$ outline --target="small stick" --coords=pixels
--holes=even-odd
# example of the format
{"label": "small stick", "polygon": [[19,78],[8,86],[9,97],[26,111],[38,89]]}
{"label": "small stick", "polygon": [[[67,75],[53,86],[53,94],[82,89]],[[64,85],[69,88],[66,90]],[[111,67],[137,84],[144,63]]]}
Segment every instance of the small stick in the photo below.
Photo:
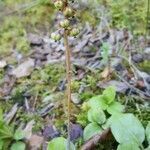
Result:
{"label": "small stick", "polygon": [[110,133],[110,129],[108,128],[109,129],[105,129],[102,133],[98,134],[97,134],[94,136],[84,144],[81,148],[81,150],[93,150],[96,145],[100,142],[104,141],[108,138]]}

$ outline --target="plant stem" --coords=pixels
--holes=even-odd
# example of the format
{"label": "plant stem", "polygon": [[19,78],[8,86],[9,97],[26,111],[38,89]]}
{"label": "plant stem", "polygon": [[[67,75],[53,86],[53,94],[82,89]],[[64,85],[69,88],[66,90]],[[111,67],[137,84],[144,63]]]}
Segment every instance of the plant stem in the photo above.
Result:
{"label": "plant stem", "polygon": [[71,123],[70,124],[71,110],[71,55],[70,48],[68,43],[68,39],[67,30],[65,30],[64,33],[64,45],[66,49],[66,68],[67,84],[67,109],[68,109],[67,113],[68,125],[67,123],[68,137],[67,150],[70,150],[70,129],[71,131],[70,127]]}

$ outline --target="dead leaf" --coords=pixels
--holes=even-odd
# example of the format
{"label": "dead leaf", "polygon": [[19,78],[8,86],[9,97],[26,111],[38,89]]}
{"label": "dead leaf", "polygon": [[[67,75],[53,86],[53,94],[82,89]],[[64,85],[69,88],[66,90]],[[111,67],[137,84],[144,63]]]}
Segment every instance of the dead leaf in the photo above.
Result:
{"label": "dead leaf", "polygon": [[30,33],[29,35],[28,33],[28,39],[31,45],[34,46],[41,46],[43,43],[43,39],[38,35]]}
{"label": "dead leaf", "polygon": [[107,66],[101,74],[101,77],[105,79],[109,77],[111,72],[113,71],[111,70],[110,70]]}
{"label": "dead leaf", "polygon": [[71,99],[74,104],[78,104],[82,101],[81,100],[78,93],[72,93],[71,95]]}
{"label": "dead leaf", "polygon": [[14,117],[18,109],[18,104],[15,104],[12,108],[8,114],[7,113],[4,119],[8,125]]}
{"label": "dead leaf", "polygon": [[114,80],[111,80],[111,81],[103,83],[100,83],[97,85],[101,88],[106,88],[110,86],[115,86],[116,87],[116,91],[121,93],[125,93],[128,88],[129,88],[126,84],[126,83]]}
{"label": "dead leaf", "polygon": [[34,59],[29,58],[29,59],[21,64],[15,69],[12,71],[12,75],[16,76],[17,78],[26,77],[24,76],[29,76],[33,70],[34,68],[34,63],[35,65]]}
{"label": "dead leaf", "polygon": [[32,134],[32,130],[33,126],[35,123],[35,122],[36,121],[32,120],[29,122],[28,123],[23,131],[25,134],[25,139],[29,140],[31,138]]}
{"label": "dead leaf", "polygon": [[5,60],[1,60],[0,63],[0,68],[4,68],[7,64]]}
{"label": "dead leaf", "polygon": [[73,141],[74,141],[83,136],[83,131],[82,127],[78,124],[71,124],[70,138],[72,142]]}
{"label": "dead leaf", "polygon": [[32,135],[29,140],[29,146],[30,150],[39,150],[41,148],[44,141],[44,138],[40,136],[36,135]]}
{"label": "dead leaf", "polygon": [[43,136],[47,139],[52,139],[56,137],[60,136],[60,132],[54,127],[56,126],[50,125],[49,125],[45,127],[43,131]]}

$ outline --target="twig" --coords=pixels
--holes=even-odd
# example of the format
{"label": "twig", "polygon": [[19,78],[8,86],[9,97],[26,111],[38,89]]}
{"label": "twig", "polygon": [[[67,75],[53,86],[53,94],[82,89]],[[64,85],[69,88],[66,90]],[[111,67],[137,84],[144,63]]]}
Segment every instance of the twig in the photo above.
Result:
{"label": "twig", "polygon": [[[128,82],[119,75],[116,73],[115,73],[118,78],[122,80],[126,85],[127,83],[127,86],[131,88],[132,89],[133,89],[138,93],[145,99],[149,99],[149,97],[150,95],[149,95],[146,93],[142,91],[137,88],[136,88],[128,83]],[[146,98],[146,96],[147,96],[147,97]]]}
{"label": "twig", "polygon": [[81,150],[93,150],[93,149],[98,143],[106,140],[110,132],[110,129],[107,129],[105,130],[101,133],[94,136],[84,144],[81,148]]}

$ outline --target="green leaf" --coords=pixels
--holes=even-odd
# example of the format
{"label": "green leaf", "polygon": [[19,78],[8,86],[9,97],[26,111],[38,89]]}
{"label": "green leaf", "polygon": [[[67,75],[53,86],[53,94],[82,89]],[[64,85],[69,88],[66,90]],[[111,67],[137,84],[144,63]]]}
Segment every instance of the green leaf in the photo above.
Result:
{"label": "green leaf", "polygon": [[127,143],[119,144],[117,148],[117,150],[140,150],[139,145],[137,143],[131,142],[133,143]]}
{"label": "green leaf", "polygon": [[93,109],[101,108],[100,107],[100,101],[102,100],[102,96],[100,95],[96,96],[95,96],[91,98],[88,102],[89,107]]}
{"label": "green leaf", "polygon": [[86,141],[92,137],[93,136],[97,134],[102,132],[102,128],[97,124],[95,123],[91,123],[89,124],[85,127],[83,135],[84,139],[84,141]]}
{"label": "green leaf", "polygon": [[3,148],[4,141],[2,140],[0,140],[0,150],[4,149]]}
{"label": "green leaf", "polygon": [[14,137],[13,136],[13,127],[9,126],[5,123],[0,121],[0,139],[6,139]]}
{"label": "green leaf", "polygon": [[104,112],[102,111],[104,110],[98,109],[90,109],[88,112],[88,120],[91,122],[95,122],[99,124],[103,124],[106,120],[106,117]]}
{"label": "green leaf", "polygon": [[105,104],[109,105],[110,104],[115,100],[116,92],[115,88],[112,86],[111,86],[107,88],[103,91],[103,99],[105,100]]}
{"label": "green leaf", "polygon": [[100,108],[104,110],[109,106],[107,105],[105,100],[104,100],[102,95],[97,95],[99,96],[95,96],[91,98],[88,102],[89,107],[93,109],[99,109]]}
{"label": "green leaf", "polygon": [[[67,144],[67,140],[66,139],[62,137],[57,137],[59,138],[55,138],[48,143],[48,145],[47,150],[66,150]],[[75,150],[75,145],[74,147],[73,143],[71,143],[71,149],[69,150]]]}
{"label": "green leaf", "polygon": [[15,131],[14,138],[16,140],[20,140],[24,138],[25,136],[25,135],[24,131],[18,129],[18,130]]}
{"label": "green leaf", "polygon": [[106,129],[110,128],[111,124],[111,117],[107,119],[105,123],[105,124],[102,125],[103,130],[104,129]]}
{"label": "green leaf", "polygon": [[149,146],[145,149],[143,150],[150,150],[150,146]]}
{"label": "green leaf", "polygon": [[113,102],[112,105],[111,103],[107,109],[107,112],[110,114],[120,113],[124,111],[124,106],[122,105],[118,102]]}
{"label": "green leaf", "polygon": [[21,142],[17,142],[15,143],[11,146],[10,150],[25,150],[26,146],[25,143]]}
{"label": "green leaf", "polygon": [[146,129],[146,137],[149,144],[150,146],[150,121],[149,121],[147,126]]}
{"label": "green leaf", "polygon": [[143,140],[144,142],[145,136],[145,132],[143,127],[140,121],[132,114],[114,114],[111,118],[111,130],[113,135],[118,143],[127,143],[131,142],[131,141],[136,143],[138,144],[142,144]]}

